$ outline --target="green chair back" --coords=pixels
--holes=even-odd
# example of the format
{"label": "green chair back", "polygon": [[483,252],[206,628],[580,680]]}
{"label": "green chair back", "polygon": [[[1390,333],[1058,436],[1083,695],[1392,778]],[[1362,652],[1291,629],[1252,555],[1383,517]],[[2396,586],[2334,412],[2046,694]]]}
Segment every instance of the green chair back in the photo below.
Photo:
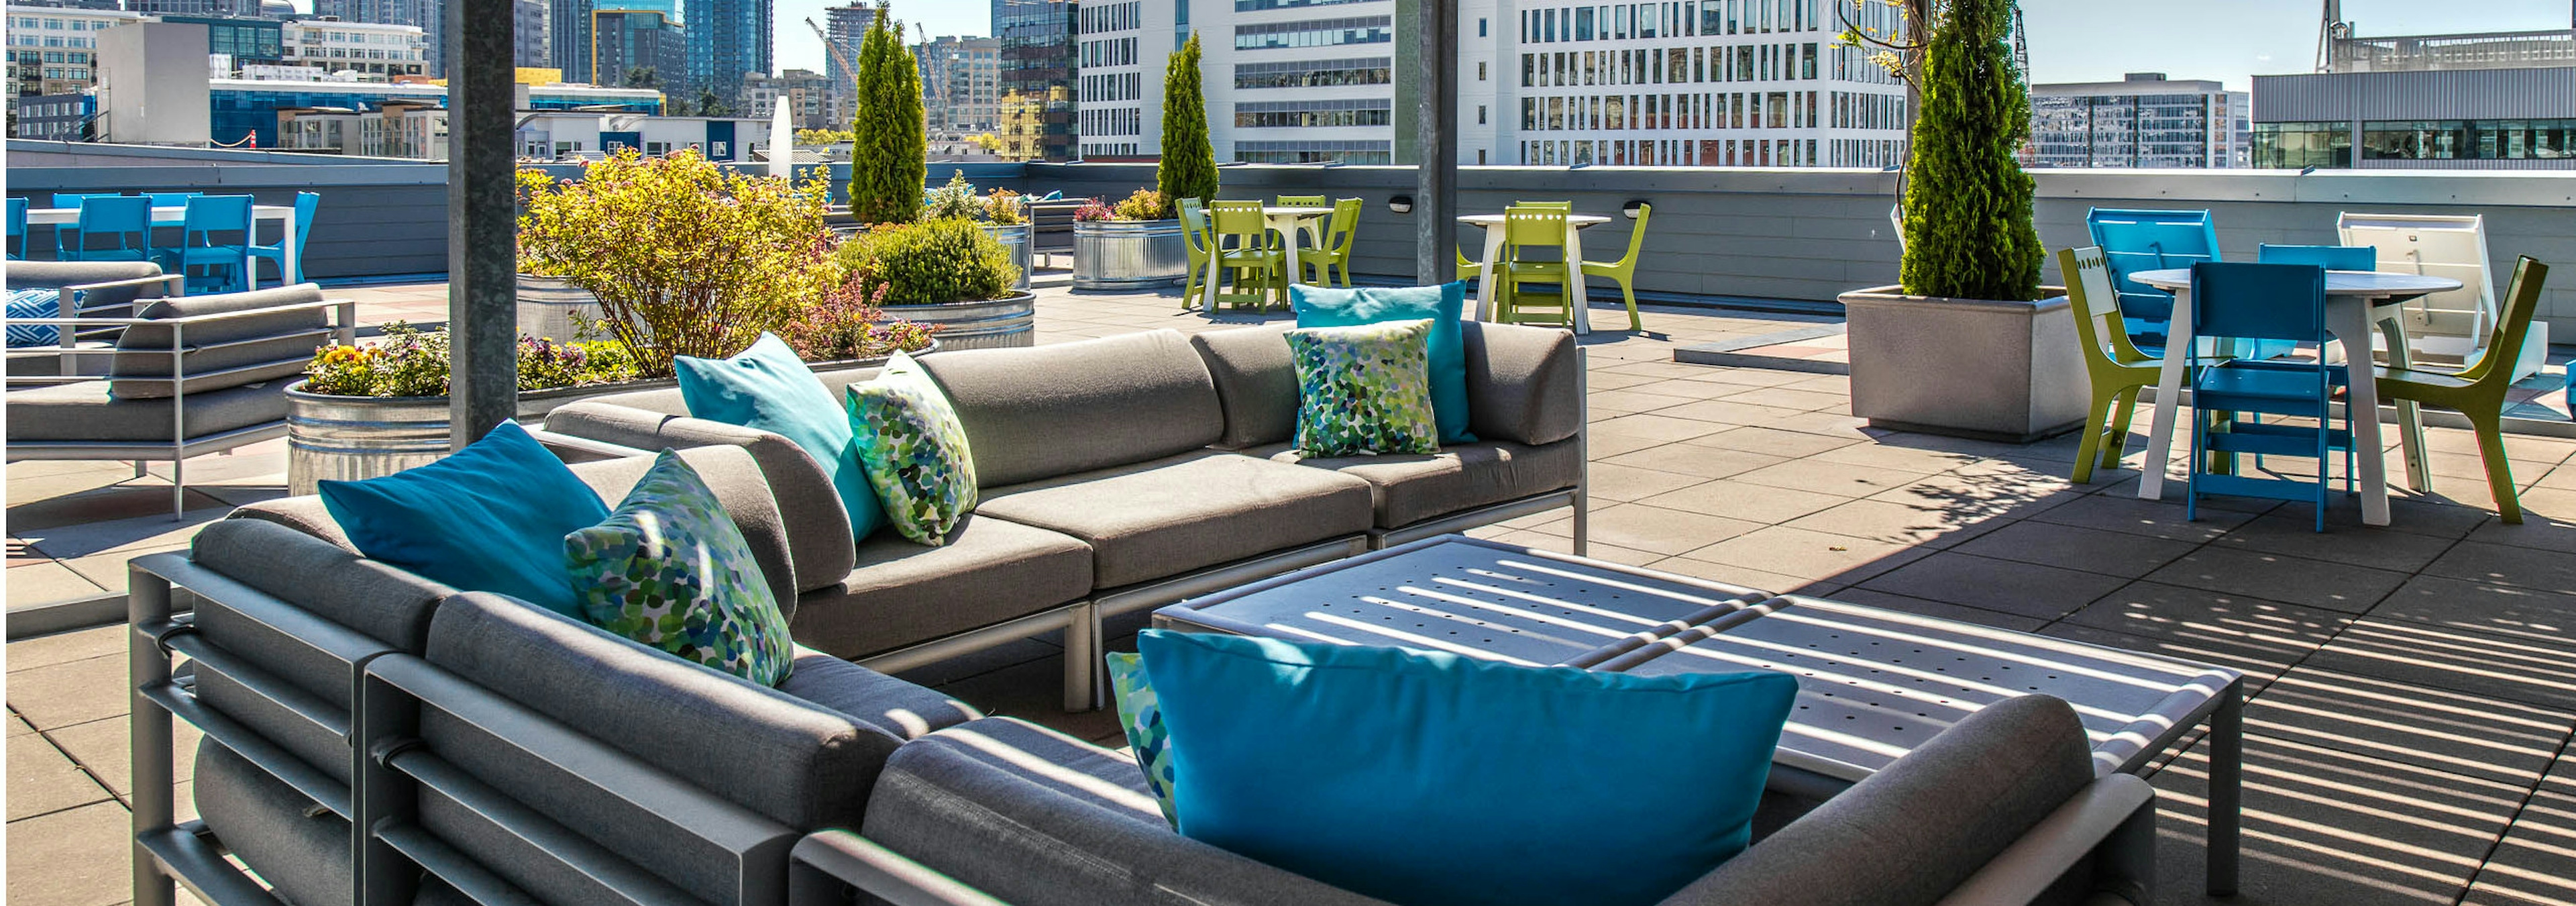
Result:
{"label": "green chair back", "polygon": [[2514,380],[2512,373],[2528,340],[2530,326],[2536,315],[2537,304],[2549,266],[2523,255],[2518,261],[2501,318],[2491,332],[2485,353],[2473,364],[2459,373],[2458,377],[2471,382],[2482,394],[2492,393],[2499,402]]}
{"label": "green chair back", "polygon": [[[2385,369],[2375,384],[2383,400],[2409,400],[2456,410],[2471,421],[2501,523],[2518,524],[2523,521],[2516,487],[2501,436],[2501,418],[2549,267],[2526,255],[2519,259],[2498,320],[2482,356],[2468,368],[2454,375],[2395,368]],[[2430,491],[2429,483],[2418,490]]]}
{"label": "green chair back", "polygon": [[1359,198],[1344,198],[1333,203],[1334,212],[1331,216],[1327,230],[1326,246],[1328,250],[1340,253],[1348,253],[1353,246],[1357,222],[1365,202]]}
{"label": "green chair back", "polygon": [[1651,204],[1640,204],[1633,227],[1630,232],[1628,245],[1623,257],[1609,266],[1624,273],[1632,273],[1638,259],[1651,217],[1652,208]]}
{"label": "green chair back", "polygon": [[1571,212],[1573,205],[1572,201],[1515,201],[1513,207],[1554,209]]}
{"label": "green chair back", "polygon": [[1185,246],[1193,261],[1203,264],[1207,254],[1208,240],[1206,235],[1209,225],[1206,210],[1197,198],[1182,198],[1175,205],[1183,230]]}
{"label": "green chair back", "polygon": [[1218,200],[1210,203],[1209,212],[1212,222],[1211,237],[1213,246],[1228,238],[1238,238],[1250,245],[1263,245],[1267,243],[1268,229],[1261,202],[1244,200]]}
{"label": "green chair back", "polygon": [[1284,195],[1278,197],[1276,202],[1278,206],[1287,207],[1325,207],[1331,203],[1327,196],[1320,195],[1304,196],[1290,196]]}
{"label": "green chair back", "polygon": [[2059,258],[2088,371],[2094,372],[2099,383],[2103,369],[2153,364],[2157,361],[2137,349],[2128,336],[2106,255],[2100,247],[2089,246],[2060,251]]}
{"label": "green chair back", "polygon": [[1517,205],[1505,210],[1505,244],[1516,249],[1530,247],[1563,247],[1568,211],[1561,209]]}

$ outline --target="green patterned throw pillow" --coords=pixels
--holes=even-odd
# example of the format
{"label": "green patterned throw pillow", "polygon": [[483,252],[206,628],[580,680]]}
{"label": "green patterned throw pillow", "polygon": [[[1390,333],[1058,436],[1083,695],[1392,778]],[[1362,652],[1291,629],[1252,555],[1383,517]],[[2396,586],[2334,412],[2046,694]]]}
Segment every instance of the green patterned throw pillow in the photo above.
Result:
{"label": "green patterned throw pillow", "polygon": [[583,619],[610,632],[699,664],[772,687],[787,678],[793,668],[794,647],[786,621],[743,535],[698,474],[672,451],[667,450],[605,521],[564,536],[565,555]]}
{"label": "green patterned throw pillow", "polygon": [[1161,718],[1156,695],[1147,677],[1139,654],[1113,652],[1105,656],[1120,722],[1149,788],[1156,798],[1164,817],[1177,827],[1173,796],[1173,774],[1167,746],[1168,738]]}
{"label": "green patterned throw pillow", "polygon": [[1300,401],[1295,441],[1302,456],[1313,458],[1379,454],[1437,454],[1440,440],[1431,397],[1427,345],[1433,321],[1425,319],[1340,327],[1303,328],[1286,332],[1299,383]]}
{"label": "green patterned throw pillow", "polygon": [[909,356],[897,352],[878,376],[846,388],[846,406],[861,465],[891,524],[908,540],[938,547],[977,503],[977,479],[962,424],[944,393]]}

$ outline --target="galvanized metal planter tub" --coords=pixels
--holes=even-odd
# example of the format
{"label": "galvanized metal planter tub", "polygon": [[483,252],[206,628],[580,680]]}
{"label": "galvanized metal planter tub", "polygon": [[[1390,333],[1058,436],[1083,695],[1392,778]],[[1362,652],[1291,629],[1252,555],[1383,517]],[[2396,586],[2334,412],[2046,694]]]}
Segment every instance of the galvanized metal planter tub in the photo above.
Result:
{"label": "galvanized metal planter tub", "polygon": [[596,320],[601,317],[600,304],[593,293],[562,278],[523,274],[517,275],[516,300],[516,326],[520,335],[569,341],[577,338],[576,316],[581,319]]}
{"label": "galvanized metal planter tub", "polygon": [[2039,301],[2007,301],[1909,296],[1896,286],[1844,292],[1840,297],[1846,311],[1852,414],[1886,428],[2019,443],[2030,442],[2082,427],[2090,399],[2088,378],[2064,289],[2046,286]]}
{"label": "galvanized metal planter tub", "polygon": [[1074,224],[1074,269],[1071,286],[1081,290],[1135,290],[1182,284],[1189,263],[1179,219],[1150,221],[1079,221]]}
{"label": "galvanized metal planter tub", "polygon": [[888,305],[881,308],[886,316],[938,327],[937,339],[940,350],[1034,346],[1034,294],[1023,292],[1001,300],[961,302],[927,305]]}
{"label": "galvanized metal planter tub", "polygon": [[1019,272],[1013,288],[1024,292],[1029,289],[1034,260],[1032,223],[1024,222],[1011,225],[984,225],[983,229],[1005,247]]}

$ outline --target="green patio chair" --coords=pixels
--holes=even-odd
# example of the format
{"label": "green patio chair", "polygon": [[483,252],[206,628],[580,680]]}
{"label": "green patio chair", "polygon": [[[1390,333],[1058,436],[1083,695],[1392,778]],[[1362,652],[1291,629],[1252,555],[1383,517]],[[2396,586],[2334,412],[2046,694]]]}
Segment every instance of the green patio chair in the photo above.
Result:
{"label": "green patio chair", "polygon": [[1651,204],[1640,204],[1625,255],[1616,262],[1582,261],[1581,270],[1584,277],[1604,277],[1615,281],[1621,290],[1630,321],[1630,331],[1643,332],[1642,323],[1633,291],[1633,278],[1652,210]]}
{"label": "green patio chair", "polygon": [[1572,201],[1516,201],[1512,207],[1561,210],[1571,213],[1573,205]]}
{"label": "green patio chair", "polygon": [[1352,285],[1349,267],[1358,219],[1364,202],[1358,198],[1345,198],[1333,203],[1334,211],[1326,225],[1318,246],[1299,253],[1300,266],[1311,266],[1315,275],[1314,285],[1332,286],[1331,270],[1340,269],[1340,286],[1347,288]]}
{"label": "green patio chair", "polygon": [[[1248,298],[1257,308],[1267,308],[1271,303],[1264,295],[1275,298],[1277,304],[1284,305],[1287,280],[1284,249],[1275,241],[1262,212],[1262,202],[1217,200],[1209,203],[1210,230],[1206,235],[1222,280],[1230,275],[1236,293],[1226,293],[1223,286],[1213,283],[1206,288],[1208,313],[1214,315],[1230,298],[1239,311]],[[1240,292],[1248,285],[1254,289],[1250,294]]]}
{"label": "green patio chair", "polygon": [[2503,303],[2502,318],[2495,324],[2483,355],[2468,368],[2454,373],[2387,367],[2375,368],[2377,390],[2383,401],[2407,400],[2458,410],[2472,423],[2500,520],[2508,524],[2522,523],[2522,514],[2501,435],[2501,416],[2532,322],[2549,267],[2530,257],[2520,257]]}
{"label": "green patio chair", "polygon": [[1457,279],[1480,279],[1483,273],[1483,265],[1478,261],[1470,259],[1460,250],[1457,254]]}
{"label": "green patio chair", "polygon": [[1184,311],[1194,308],[1201,293],[1201,281],[1206,275],[1210,255],[1209,220],[1200,200],[1195,198],[1182,198],[1175,204],[1181,222],[1188,264],[1181,307]]}
{"label": "green patio chair", "polygon": [[[1515,205],[1505,211],[1505,241],[1498,274],[1500,278],[1494,320],[1506,323],[1529,323],[1571,327],[1572,321],[1569,265],[1579,266],[1579,262],[1569,262],[1563,255],[1568,212],[1564,209]],[[1552,294],[1533,293],[1524,287],[1530,283],[1554,284],[1558,289]],[[1554,248],[1558,254],[1551,260],[1531,256],[1531,250]],[[1545,316],[1552,309],[1553,317]]]}
{"label": "green patio chair", "polygon": [[2097,246],[2061,250],[2057,253],[2091,386],[2091,404],[2071,479],[2078,484],[2091,483],[2095,469],[2115,469],[2125,453],[2125,444],[2139,390],[2159,382],[2161,361],[2140,351],[2129,338],[2105,254]]}
{"label": "green patio chair", "polygon": [[1284,195],[1276,197],[1276,205],[1282,207],[1328,207],[1331,203],[1328,197],[1323,195],[1301,196],[1293,196]]}

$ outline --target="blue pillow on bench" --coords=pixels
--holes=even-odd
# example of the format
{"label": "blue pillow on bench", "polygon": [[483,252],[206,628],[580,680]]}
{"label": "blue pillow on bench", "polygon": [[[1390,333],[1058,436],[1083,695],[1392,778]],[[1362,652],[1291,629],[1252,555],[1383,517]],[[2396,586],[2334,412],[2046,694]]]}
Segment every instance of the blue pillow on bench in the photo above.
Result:
{"label": "blue pillow on bench", "polygon": [[1176,825],[1182,835],[1362,894],[1401,904],[1573,903],[1644,906],[1672,894],[1744,849],[1779,736],[1798,688],[1791,675],[1769,671],[1651,676],[1508,665],[1445,653],[1145,630],[1137,645],[1164,724]]}
{"label": "blue pillow on bench", "polygon": [[1297,284],[1291,285],[1291,300],[1299,328],[1358,326],[1393,321],[1432,320],[1432,329],[1428,339],[1429,369],[1433,404],[1441,443],[1467,443],[1478,439],[1469,432],[1470,417],[1466,380],[1462,321],[1466,281],[1422,287],[1341,289]]}
{"label": "blue pillow on bench", "polygon": [[854,540],[863,541],[888,522],[862,464],[848,413],[786,342],[766,332],[745,351],[723,360],[678,356],[674,367],[683,399],[690,416],[780,434],[813,459],[833,484],[850,522]]}
{"label": "blue pillow on bench", "polygon": [[565,536],[606,520],[610,511],[597,494],[516,423],[504,422],[482,439],[433,463],[388,476],[360,481],[320,481],[318,490],[327,510],[362,554],[463,591],[487,591],[509,595],[567,616],[582,617],[564,554]]}

